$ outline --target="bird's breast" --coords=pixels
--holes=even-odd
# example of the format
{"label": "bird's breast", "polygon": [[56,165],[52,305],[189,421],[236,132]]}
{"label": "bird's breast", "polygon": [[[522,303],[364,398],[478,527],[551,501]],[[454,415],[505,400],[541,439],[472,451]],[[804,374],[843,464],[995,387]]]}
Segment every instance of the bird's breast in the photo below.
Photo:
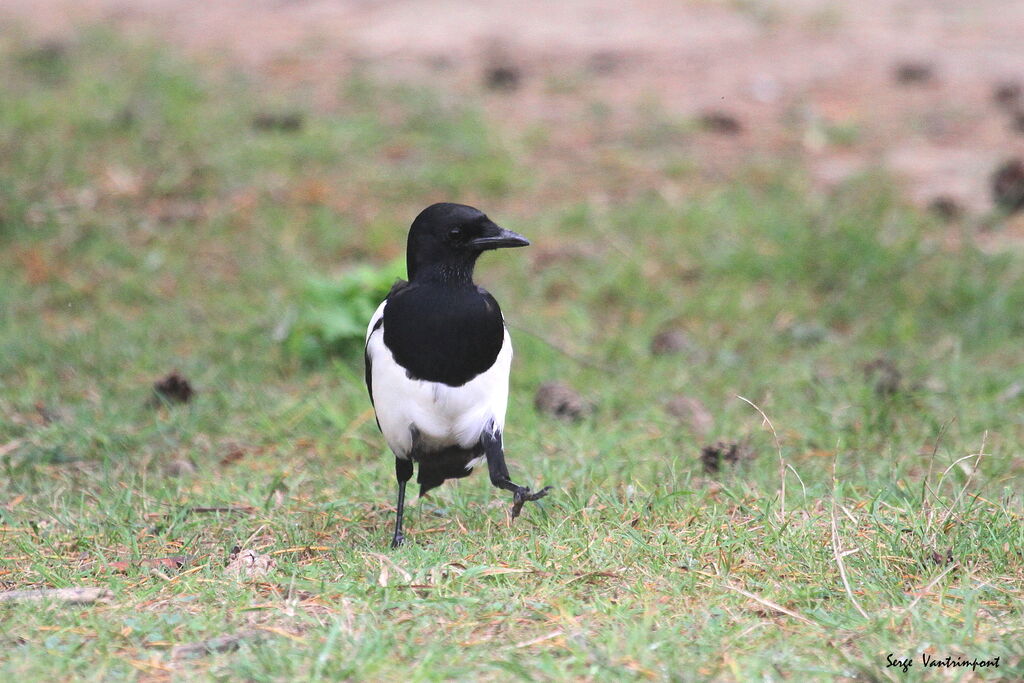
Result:
{"label": "bird's breast", "polygon": [[475,289],[448,290],[444,288],[420,287],[404,291],[389,300],[383,316],[384,343],[412,379],[435,382],[452,387],[462,386],[493,366],[502,349],[505,335],[503,318],[498,304],[488,293]]}

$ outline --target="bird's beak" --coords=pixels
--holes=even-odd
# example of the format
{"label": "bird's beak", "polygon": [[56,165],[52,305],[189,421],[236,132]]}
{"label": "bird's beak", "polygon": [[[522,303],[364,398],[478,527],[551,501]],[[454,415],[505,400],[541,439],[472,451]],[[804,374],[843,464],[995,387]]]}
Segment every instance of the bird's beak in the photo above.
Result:
{"label": "bird's beak", "polygon": [[500,227],[493,223],[486,228],[481,236],[470,241],[469,245],[482,251],[502,248],[521,247],[530,245],[530,241],[522,235]]}

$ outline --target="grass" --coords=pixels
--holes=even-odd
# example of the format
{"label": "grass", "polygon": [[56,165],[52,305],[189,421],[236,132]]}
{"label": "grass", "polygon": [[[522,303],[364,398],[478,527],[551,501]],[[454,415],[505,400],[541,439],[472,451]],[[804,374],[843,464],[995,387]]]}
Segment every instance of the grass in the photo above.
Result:
{"label": "grass", "polygon": [[[0,603],[0,670],[4,679],[507,679],[666,680],[1015,678],[1024,675],[1024,533],[1022,500],[1024,260],[1019,253],[986,254],[902,203],[884,177],[865,176],[823,196],[788,164],[752,165],[732,180],[708,183],[688,158],[683,127],[654,148],[603,139],[599,163],[580,172],[586,195],[534,162],[545,152],[536,129],[523,139],[464,104],[355,75],[338,81],[335,107],[313,111],[298,92],[269,92],[238,75],[200,76],[200,68],[165,52],[98,34],[42,49],[9,39],[0,48],[0,581],[4,588],[103,586],[113,598],[88,606]],[[337,276],[367,262],[383,267],[402,252],[405,226],[422,206],[442,198],[471,202],[535,241],[530,250],[484,258],[479,276],[502,303],[516,344],[507,442],[514,479],[557,489],[509,525],[506,499],[480,475],[443,488],[411,510],[406,548],[388,550],[394,490],[392,465],[365,398],[359,352],[311,366],[288,353],[278,340],[311,275]],[[533,411],[532,392],[550,376],[567,381],[593,402],[594,413],[568,424]],[[747,442],[758,457],[711,475],[701,470],[699,447],[718,439]],[[277,566],[266,577],[238,580],[223,571],[235,545],[273,556]],[[177,368],[199,392],[188,405],[152,404],[152,382]],[[284,101],[303,118],[297,132],[255,130],[248,122]],[[708,433],[662,409],[678,393],[699,400],[713,418]],[[920,654],[999,660],[999,669],[922,669]],[[689,343],[679,355],[651,355],[650,339],[666,327],[683,330]],[[174,647],[240,633],[237,648],[182,658]],[[864,367],[880,357],[901,374],[892,392]],[[913,668],[887,667],[887,656],[914,659]]]}

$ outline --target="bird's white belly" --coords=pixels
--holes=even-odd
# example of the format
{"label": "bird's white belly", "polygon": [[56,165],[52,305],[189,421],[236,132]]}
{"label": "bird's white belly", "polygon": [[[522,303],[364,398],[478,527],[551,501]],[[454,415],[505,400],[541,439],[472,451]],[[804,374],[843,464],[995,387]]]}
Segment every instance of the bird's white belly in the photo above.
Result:
{"label": "bird's white belly", "polygon": [[418,432],[421,445],[429,449],[456,445],[467,449],[478,443],[482,432],[491,422],[496,430],[503,430],[507,404],[509,375],[512,353],[510,339],[506,329],[501,349],[492,367],[461,386],[453,387],[440,383],[410,379],[383,342],[384,332],[382,326],[369,334],[366,350],[371,360],[372,390],[375,410],[381,430],[389,446],[397,457],[407,458],[412,448],[413,428]]}

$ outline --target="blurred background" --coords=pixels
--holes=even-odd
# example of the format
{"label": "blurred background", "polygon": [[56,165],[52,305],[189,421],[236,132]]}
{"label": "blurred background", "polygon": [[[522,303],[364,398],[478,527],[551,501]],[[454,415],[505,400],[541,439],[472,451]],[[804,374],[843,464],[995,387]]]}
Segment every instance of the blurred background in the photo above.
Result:
{"label": "blurred background", "polygon": [[877,165],[893,171],[915,203],[980,212],[991,207],[990,177],[997,164],[1022,146],[1020,79],[1024,63],[1020,40],[1024,6],[1003,0],[959,1],[871,0],[853,7],[828,0],[764,0],[648,1],[631,4],[574,0],[551,7],[546,3],[496,2],[477,4],[423,0],[403,2],[210,2],[8,0],[3,9],[6,24],[40,41],[66,42],[80,26],[103,24],[120,35],[159,40],[211,69],[234,70],[259,80],[262,88],[303,88],[301,104],[326,114],[339,107],[339,84],[354,73],[434,89],[440,97],[471,97],[508,128],[523,133],[536,126],[546,129],[545,162],[574,167],[576,176],[602,162],[597,147],[639,123],[688,121],[712,134],[691,136],[679,152],[706,173],[727,173],[750,154],[798,156],[817,183],[828,186]]}
{"label": "blurred background", "polygon": [[[968,623],[979,653],[1009,655],[1003,623],[1020,624],[1020,517],[1024,465],[1024,3],[1009,0],[5,0],[0,4],[0,583],[12,587],[108,582],[124,599],[84,624],[102,635],[82,646],[90,656],[42,657],[55,650],[31,633],[8,673],[87,674],[90,661],[133,671],[123,660],[224,631],[211,582],[236,544],[275,555],[279,576],[298,577],[319,604],[266,623],[308,643],[327,638],[323,613],[359,615],[339,646],[352,665],[313,663],[308,648],[287,640],[265,668],[224,656],[216,665],[238,677],[308,674],[307,665],[340,677],[398,675],[404,665],[427,660],[395,643],[432,643],[440,622],[467,645],[462,660],[431,676],[463,676],[494,655],[491,637],[450,612],[446,594],[484,621],[516,612],[476,602],[480,578],[444,584],[456,559],[544,567],[548,577],[486,585],[513,603],[569,601],[530,622],[514,622],[512,643],[539,639],[567,658],[522,665],[510,649],[506,668],[536,676],[591,676],[591,641],[546,636],[591,609],[591,581],[552,585],[556,565],[617,574],[601,577],[610,598],[592,642],[616,642],[626,670],[666,673],[683,655],[735,680],[820,665],[816,630],[778,640],[778,630],[757,628],[778,615],[754,604],[728,626],[704,627],[740,598],[678,567],[742,567],[751,589],[850,626],[860,618],[841,594],[818,596],[807,588],[833,575],[821,500],[834,491],[834,463],[846,515],[886,550],[849,559],[858,580],[879,582],[859,596],[896,603],[953,562],[968,564],[990,585],[954,608],[915,599],[910,629],[895,635],[880,626],[848,661],[877,660],[872,653],[919,642],[959,642]],[[507,536],[484,476],[437,491],[439,513],[413,513],[415,583],[435,582],[449,593],[389,595],[402,624],[386,623],[374,606],[389,581],[377,556],[391,520],[392,460],[379,436],[362,382],[365,322],[404,266],[405,232],[419,210],[436,201],[467,202],[529,237],[531,248],[484,257],[477,277],[501,302],[516,346],[507,439],[513,478],[560,487],[516,531],[548,536],[513,548],[492,539]],[[652,620],[689,625],[693,650],[646,648]],[[780,500],[780,459],[791,467],[782,507],[800,515],[802,537],[767,536]],[[200,598],[184,622],[159,609],[136,616],[135,606],[193,590]],[[922,480],[951,467],[937,489],[956,516],[934,526]],[[360,650],[360,629],[396,629],[392,644],[398,655]],[[191,567],[182,582],[156,585],[145,563],[157,558],[161,572]],[[57,614],[19,613],[39,629],[66,628]],[[236,607],[266,598],[266,588],[232,588]],[[722,632],[742,643],[737,655],[718,650]],[[974,486],[992,508],[954,491]],[[670,566],[652,570],[650,547]]]}

